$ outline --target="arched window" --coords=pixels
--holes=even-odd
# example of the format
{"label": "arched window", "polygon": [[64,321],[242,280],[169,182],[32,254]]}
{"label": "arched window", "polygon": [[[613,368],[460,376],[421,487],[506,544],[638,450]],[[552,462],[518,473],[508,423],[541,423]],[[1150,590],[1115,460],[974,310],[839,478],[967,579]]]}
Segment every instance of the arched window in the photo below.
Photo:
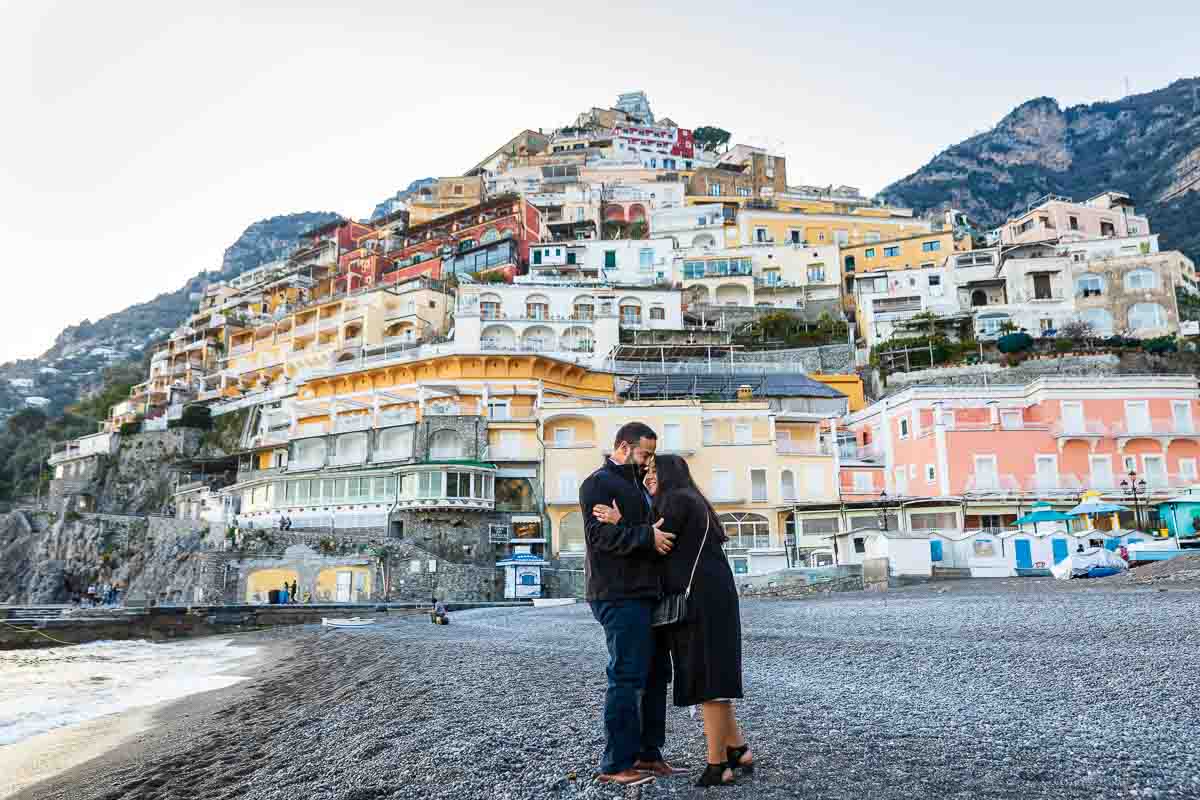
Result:
{"label": "arched window", "polygon": [[1114,324],[1113,315],[1107,309],[1101,308],[1095,308],[1082,311],[1079,316],[1081,321],[1090,324],[1095,334],[1099,336],[1112,336],[1114,329]]}
{"label": "arched window", "polygon": [[975,289],[971,295],[971,303],[972,307],[987,306],[987,295],[985,291],[980,289]]}
{"label": "arched window", "polygon": [[581,513],[573,510],[562,517],[559,524],[559,534],[560,538],[559,547],[560,552],[583,552],[585,548],[584,525]]}
{"label": "arched window", "polygon": [[780,485],[782,499],[786,502],[794,501],[796,496],[795,485],[795,479],[793,471],[785,469],[781,472]]}
{"label": "arched window", "polygon": [[1105,285],[1104,279],[1101,275],[1093,273],[1086,273],[1076,277],[1076,293],[1078,297],[1086,298],[1089,297],[1100,296],[1104,293]]}
{"label": "arched window", "polygon": [[443,429],[434,433],[430,440],[429,457],[434,460],[448,460],[466,458],[465,444],[462,438],[456,431],[449,429]]}
{"label": "arched window", "polygon": [[381,430],[378,435],[378,441],[375,456],[377,460],[408,459],[412,456],[413,434],[413,427],[393,427]]}
{"label": "arched window", "polygon": [[1167,317],[1165,309],[1157,303],[1139,303],[1131,306],[1128,313],[1129,328],[1134,331],[1158,328],[1164,328],[1167,324]]}
{"label": "arched window", "polygon": [[1124,276],[1124,286],[1127,291],[1136,290],[1150,290],[1157,289],[1159,284],[1157,275],[1153,270],[1145,268],[1141,268],[1130,271]]}
{"label": "arched window", "polygon": [[719,517],[729,541],[726,545],[730,548],[751,549],[764,549],[770,547],[769,523],[766,517],[758,514],[736,512],[723,514]]}
{"label": "arched window", "polygon": [[546,296],[538,294],[528,296],[526,303],[526,316],[531,319],[545,320],[549,318],[549,301]]}
{"label": "arched window", "polygon": [[500,236],[498,231],[494,228],[489,228],[482,236],[480,240],[481,244],[487,244],[499,240]]}

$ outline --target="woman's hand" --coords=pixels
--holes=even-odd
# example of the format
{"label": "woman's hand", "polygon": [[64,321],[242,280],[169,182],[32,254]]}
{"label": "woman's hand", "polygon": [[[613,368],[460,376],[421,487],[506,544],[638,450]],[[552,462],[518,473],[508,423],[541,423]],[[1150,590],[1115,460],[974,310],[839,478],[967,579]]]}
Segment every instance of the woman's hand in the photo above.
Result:
{"label": "woman's hand", "polygon": [[593,514],[595,518],[604,523],[609,524],[619,524],[621,517],[621,513],[614,498],[610,507],[602,504],[596,504],[593,509]]}

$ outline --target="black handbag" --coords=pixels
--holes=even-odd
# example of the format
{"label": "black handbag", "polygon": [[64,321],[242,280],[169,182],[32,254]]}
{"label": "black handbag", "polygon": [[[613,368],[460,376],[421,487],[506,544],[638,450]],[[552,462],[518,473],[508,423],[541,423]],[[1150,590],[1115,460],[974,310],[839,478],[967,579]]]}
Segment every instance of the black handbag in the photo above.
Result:
{"label": "black handbag", "polygon": [[711,514],[706,513],[706,525],[705,532],[692,569],[686,591],[667,594],[658,601],[652,612],[651,628],[663,628],[673,626],[687,621],[689,614],[689,601],[696,570],[701,556],[705,547],[711,518]]}

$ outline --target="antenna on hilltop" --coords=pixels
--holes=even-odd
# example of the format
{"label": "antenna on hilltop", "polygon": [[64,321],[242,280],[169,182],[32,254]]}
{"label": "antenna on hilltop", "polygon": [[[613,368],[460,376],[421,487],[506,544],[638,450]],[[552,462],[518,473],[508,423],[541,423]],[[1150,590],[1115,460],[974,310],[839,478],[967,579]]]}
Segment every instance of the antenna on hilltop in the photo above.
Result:
{"label": "antenna on hilltop", "polygon": [[1128,76],[1125,76],[1124,80],[1125,88],[1125,95],[1127,96],[1131,95],[1130,81]]}

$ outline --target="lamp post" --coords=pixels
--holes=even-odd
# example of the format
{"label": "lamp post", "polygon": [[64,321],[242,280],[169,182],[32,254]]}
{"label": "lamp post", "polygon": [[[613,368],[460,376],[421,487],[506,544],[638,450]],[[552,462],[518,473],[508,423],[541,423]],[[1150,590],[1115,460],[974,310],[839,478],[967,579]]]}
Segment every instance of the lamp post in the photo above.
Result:
{"label": "lamp post", "polygon": [[1120,486],[1125,493],[1132,496],[1135,507],[1135,527],[1140,531],[1142,527],[1140,515],[1140,498],[1146,498],[1147,482],[1143,479],[1138,479],[1135,471],[1131,470],[1128,474],[1128,479],[1121,481]]}
{"label": "lamp post", "polygon": [[885,532],[888,530],[887,525],[887,503],[888,495],[886,490],[880,492],[880,504],[877,508],[877,513],[879,524],[879,530]]}

